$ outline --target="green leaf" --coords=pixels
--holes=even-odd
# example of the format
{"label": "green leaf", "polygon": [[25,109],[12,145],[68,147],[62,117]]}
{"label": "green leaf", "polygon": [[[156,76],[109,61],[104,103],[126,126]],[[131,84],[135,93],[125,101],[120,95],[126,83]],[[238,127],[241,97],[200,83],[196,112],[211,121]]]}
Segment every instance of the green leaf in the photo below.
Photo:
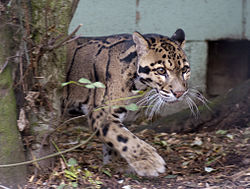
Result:
{"label": "green leaf", "polygon": [[116,109],[122,107],[118,105],[115,105],[111,107],[114,109]]}
{"label": "green leaf", "polygon": [[107,175],[107,176],[112,177],[111,173],[107,170],[105,169],[103,169],[102,172]]}
{"label": "green leaf", "polygon": [[97,180],[94,182],[98,185],[103,185],[103,182]]}
{"label": "green leaf", "polygon": [[62,189],[67,185],[63,183],[62,183],[56,188],[58,189]]}
{"label": "green leaf", "polygon": [[78,183],[76,182],[72,182],[71,184],[73,188],[77,188],[78,187]]}
{"label": "green leaf", "polygon": [[176,175],[168,175],[166,176],[165,177],[165,178],[170,179],[176,178],[178,176]]}
{"label": "green leaf", "polygon": [[88,88],[92,89],[96,87],[92,84],[85,85],[86,88]]}
{"label": "green leaf", "polygon": [[63,87],[72,83],[71,81],[63,83],[60,85]]}
{"label": "green leaf", "polygon": [[91,177],[93,175],[90,171],[86,169],[84,172],[86,177]]}
{"label": "green leaf", "polygon": [[67,166],[74,166],[78,165],[77,161],[75,160],[77,159],[71,158],[69,159],[67,164],[69,165]]}
{"label": "green leaf", "polygon": [[94,82],[93,85],[98,88],[105,88],[105,85],[103,83],[99,82]]}
{"label": "green leaf", "polygon": [[233,140],[234,138],[235,137],[231,134],[227,134],[226,136],[230,139]]}
{"label": "green leaf", "polygon": [[144,92],[145,91],[137,90],[132,90],[133,94],[143,94]]}
{"label": "green leaf", "polygon": [[137,111],[139,108],[136,104],[132,103],[124,107],[128,110],[131,111]]}
{"label": "green leaf", "polygon": [[218,130],[217,132],[216,130],[216,134],[224,135],[228,132],[225,130]]}
{"label": "green leaf", "polygon": [[160,141],[161,145],[165,147],[166,145],[167,147],[167,142],[165,141]]}
{"label": "green leaf", "polygon": [[66,175],[65,174],[66,178],[68,176],[72,177],[76,179],[77,177],[78,176],[74,173],[70,171],[66,170],[64,170],[64,171]]}
{"label": "green leaf", "polygon": [[85,78],[81,78],[77,81],[80,83],[89,84],[93,83],[91,81]]}

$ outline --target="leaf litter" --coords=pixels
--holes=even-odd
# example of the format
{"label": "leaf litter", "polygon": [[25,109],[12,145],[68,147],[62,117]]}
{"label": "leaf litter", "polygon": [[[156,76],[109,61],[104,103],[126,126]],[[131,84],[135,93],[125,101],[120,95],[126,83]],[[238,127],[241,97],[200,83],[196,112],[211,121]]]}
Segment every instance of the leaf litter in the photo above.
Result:
{"label": "leaf litter", "polygon": [[[110,164],[103,166],[102,161],[102,143],[96,138],[92,139],[88,144],[70,153],[64,154],[64,157],[67,161],[68,167],[63,162],[60,156],[56,158],[55,165],[52,169],[44,173],[35,175],[34,173],[30,174],[26,188],[123,188],[144,189],[165,188],[238,188],[242,189],[250,187],[250,127],[245,127],[247,128],[209,131],[200,131],[196,133],[171,133],[155,133],[151,130],[145,130],[136,134],[141,138],[156,148],[158,152],[165,160],[167,164],[167,169],[165,173],[156,178],[142,177],[127,171],[127,163],[120,159]],[[69,125],[56,134],[53,139],[60,150],[63,150],[72,147],[71,141],[73,141],[87,138],[91,133],[86,131],[85,127],[83,130],[73,125]]]}

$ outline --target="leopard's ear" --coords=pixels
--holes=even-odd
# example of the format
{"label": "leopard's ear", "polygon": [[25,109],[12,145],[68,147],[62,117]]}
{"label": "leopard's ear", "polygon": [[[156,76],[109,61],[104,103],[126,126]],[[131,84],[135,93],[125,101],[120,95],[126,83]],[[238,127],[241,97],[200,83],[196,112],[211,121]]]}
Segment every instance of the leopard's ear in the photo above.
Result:
{"label": "leopard's ear", "polygon": [[175,33],[172,35],[171,39],[175,41],[179,44],[181,48],[184,48],[185,40],[185,32],[181,29],[177,29]]}
{"label": "leopard's ear", "polygon": [[138,32],[134,32],[133,35],[133,40],[136,45],[137,54],[140,56],[148,52],[149,48],[149,44],[147,40]]}

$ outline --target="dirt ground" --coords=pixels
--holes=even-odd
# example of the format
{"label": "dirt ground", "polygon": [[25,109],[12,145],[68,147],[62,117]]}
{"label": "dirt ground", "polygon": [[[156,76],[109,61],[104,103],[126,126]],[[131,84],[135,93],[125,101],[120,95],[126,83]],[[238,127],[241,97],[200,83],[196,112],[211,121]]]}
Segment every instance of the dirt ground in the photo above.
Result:
{"label": "dirt ground", "polygon": [[[139,177],[135,174],[131,173],[125,171],[127,166],[125,162],[120,160],[108,165],[102,166],[102,145],[96,137],[91,140],[87,145],[55,158],[55,164],[45,173],[33,173],[29,176],[26,188],[87,188],[114,188],[133,189],[176,188],[180,189],[189,188],[234,188],[241,189],[250,188],[250,125],[245,125],[245,127],[226,130],[216,130],[212,131],[202,130],[198,132],[181,134],[155,133],[149,129],[136,134],[155,147],[160,155],[164,158],[167,164],[167,171],[156,178]],[[79,143],[79,141],[88,138],[90,135],[86,128],[73,126],[66,126],[60,129],[52,139],[56,147],[61,151],[69,148]]]}

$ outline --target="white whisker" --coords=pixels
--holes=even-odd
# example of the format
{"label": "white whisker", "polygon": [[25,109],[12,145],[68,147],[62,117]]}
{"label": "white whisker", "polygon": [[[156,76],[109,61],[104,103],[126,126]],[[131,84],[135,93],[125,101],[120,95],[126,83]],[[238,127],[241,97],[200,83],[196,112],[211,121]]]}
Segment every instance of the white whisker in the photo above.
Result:
{"label": "white whisker", "polygon": [[[137,102],[137,105],[144,107],[146,107],[145,114],[151,119],[156,114],[161,113],[161,111],[163,107],[167,107],[168,102],[163,99],[162,98],[160,94],[158,93],[156,89],[152,89],[141,99]],[[199,101],[209,109],[210,109],[207,104],[209,102],[198,90],[194,89],[189,89],[188,91],[183,97],[184,102],[187,104],[191,112],[191,114],[196,118],[194,119],[198,119],[199,115],[199,110],[197,105],[195,101],[196,101],[196,98]]]}
{"label": "white whisker", "polygon": [[194,89],[190,89],[190,91],[189,95],[194,98],[198,99],[199,101],[203,103],[204,106],[205,104],[206,108],[208,108],[210,110],[211,110],[209,106],[208,107],[208,103],[210,103],[210,101],[205,98],[198,90]]}
{"label": "white whisker", "polygon": [[187,103],[192,114],[193,115],[196,117],[195,111],[194,110],[193,105],[188,98],[185,98],[186,103]]}
{"label": "white whisker", "polygon": [[194,100],[196,99],[198,100],[209,109],[210,109],[207,103],[209,103],[209,102],[198,90],[194,89],[189,89],[189,90],[186,96],[185,95],[185,100],[187,104],[188,105],[190,110],[195,117],[197,119],[199,115],[199,111],[198,107],[195,102]]}
{"label": "white whisker", "polygon": [[154,97],[158,95],[156,94],[151,94],[156,92],[155,91],[154,89],[150,90],[145,96],[146,97],[144,97],[139,101],[136,103],[139,105],[145,105],[151,100],[154,98],[156,98]]}
{"label": "white whisker", "polygon": [[197,119],[199,115],[199,110],[196,104],[193,100],[191,100],[193,99],[188,96],[185,97],[187,98],[189,102],[192,107],[192,110],[190,110],[194,113],[193,114],[195,117]]}

